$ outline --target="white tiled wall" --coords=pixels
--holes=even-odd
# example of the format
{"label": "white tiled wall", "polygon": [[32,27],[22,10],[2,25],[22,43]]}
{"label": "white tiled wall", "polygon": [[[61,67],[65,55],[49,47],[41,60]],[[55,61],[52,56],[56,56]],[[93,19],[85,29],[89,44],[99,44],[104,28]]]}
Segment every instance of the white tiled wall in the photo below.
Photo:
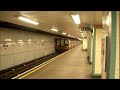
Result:
{"label": "white tiled wall", "polygon": [[9,55],[3,55],[2,54],[1,59],[0,63],[1,62],[0,68],[1,70],[4,69],[14,66],[14,62],[13,55],[11,54]]}
{"label": "white tiled wall", "polygon": [[18,65],[25,62],[25,53],[24,52],[22,53],[17,53],[12,56],[14,56],[15,64],[16,65]]}
{"label": "white tiled wall", "polygon": [[87,38],[84,38],[83,41],[83,49],[87,49]]}
{"label": "white tiled wall", "polygon": [[32,60],[30,53],[32,52],[25,52],[25,56],[26,62]]}
{"label": "white tiled wall", "polygon": [[[0,28],[0,70],[2,70],[19,64],[35,59],[43,56],[44,54],[44,56],[55,52],[55,48],[54,45],[55,47],[54,37],[46,35],[35,33],[24,31],[17,30],[13,29],[4,28]],[[5,49],[3,46],[4,42],[5,43],[9,44],[9,46]],[[44,42],[43,45],[44,43],[43,47],[41,43],[43,41]]]}
{"label": "white tiled wall", "polygon": [[96,29],[96,45],[95,58],[95,74],[101,74],[101,45],[102,33],[102,29]]}
{"label": "white tiled wall", "polygon": [[[119,24],[120,20],[120,17],[119,19],[120,15],[120,12],[118,11],[117,10],[116,22],[117,20],[116,25],[116,29],[117,27],[116,32],[116,58],[115,71],[115,79],[116,79],[120,78],[120,74],[119,76],[120,72],[120,67],[119,64],[120,66],[119,59],[120,61],[119,52],[119,39],[120,35],[119,37],[120,31],[119,33],[120,29],[120,22]],[[103,28],[106,30],[107,30],[105,27]],[[109,26],[108,25],[108,27],[109,27]]]}
{"label": "white tiled wall", "polygon": [[[92,63],[92,59],[93,51],[93,36],[91,39],[91,61]],[[93,35],[93,34],[92,33],[92,35]]]}
{"label": "white tiled wall", "polygon": [[116,17],[117,22],[116,26],[117,28],[116,33],[117,31],[116,36],[116,63],[115,67],[116,65],[115,70],[115,78],[118,79],[120,78],[119,73],[120,75],[120,64],[119,59],[120,61],[119,52],[119,47],[120,49],[119,44],[119,40],[120,34],[119,36],[120,32],[120,22],[119,24],[120,20],[120,13],[118,11],[117,13],[117,17],[116,15],[117,19]]}

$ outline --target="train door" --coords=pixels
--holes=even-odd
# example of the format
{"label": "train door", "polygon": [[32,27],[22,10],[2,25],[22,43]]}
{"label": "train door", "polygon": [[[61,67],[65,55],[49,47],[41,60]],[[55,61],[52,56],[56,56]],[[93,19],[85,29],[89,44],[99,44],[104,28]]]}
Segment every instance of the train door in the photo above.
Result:
{"label": "train door", "polygon": [[65,48],[68,49],[69,49],[69,43],[68,39],[65,39]]}
{"label": "train door", "polygon": [[64,45],[64,39],[61,39],[61,47],[65,46]]}

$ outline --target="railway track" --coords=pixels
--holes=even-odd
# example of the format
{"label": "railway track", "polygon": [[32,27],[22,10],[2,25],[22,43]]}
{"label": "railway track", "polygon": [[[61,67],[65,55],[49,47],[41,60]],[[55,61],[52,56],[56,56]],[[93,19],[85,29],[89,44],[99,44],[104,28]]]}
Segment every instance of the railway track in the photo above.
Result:
{"label": "railway track", "polygon": [[40,58],[38,58],[34,60],[21,64],[7,69],[0,71],[0,79],[11,79],[13,77],[17,76],[17,75],[22,73],[38,65],[43,63],[48,60],[60,54],[61,53],[54,53]]}

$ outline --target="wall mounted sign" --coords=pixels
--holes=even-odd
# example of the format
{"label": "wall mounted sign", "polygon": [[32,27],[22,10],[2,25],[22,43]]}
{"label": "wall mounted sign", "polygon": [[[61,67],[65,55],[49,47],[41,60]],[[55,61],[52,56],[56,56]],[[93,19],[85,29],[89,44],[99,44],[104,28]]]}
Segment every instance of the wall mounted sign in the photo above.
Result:
{"label": "wall mounted sign", "polygon": [[6,43],[3,44],[4,49],[7,49],[9,45]]}
{"label": "wall mounted sign", "polygon": [[83,31],[92,31],[92,28],[90,27],[85,27],[87,26],[83,27],[80,29]]}

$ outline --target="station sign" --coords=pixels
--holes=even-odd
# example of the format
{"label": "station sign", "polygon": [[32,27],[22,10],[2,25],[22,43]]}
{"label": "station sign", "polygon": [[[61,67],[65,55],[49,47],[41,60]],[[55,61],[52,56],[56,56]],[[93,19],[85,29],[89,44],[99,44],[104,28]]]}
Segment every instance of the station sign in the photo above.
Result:
{"label": "station sign", "polygon": [[89,27],[83,27],[82,30],[84,31],[88,31],[92,29]]}

